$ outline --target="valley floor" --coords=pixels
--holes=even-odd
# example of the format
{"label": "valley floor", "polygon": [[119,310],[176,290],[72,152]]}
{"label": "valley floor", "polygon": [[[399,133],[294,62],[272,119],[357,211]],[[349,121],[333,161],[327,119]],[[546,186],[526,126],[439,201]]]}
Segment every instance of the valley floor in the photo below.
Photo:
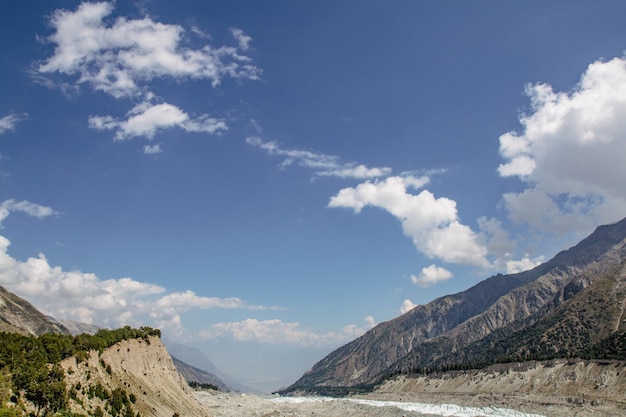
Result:
{"label": "valley floor", "polygon": [[335,400],[312,399],[307,397],[297,398],[281,398],[248,394],[197,391],[194,396],[216,417],[238,417],[245,416],[268,417],[293,417],[297,416],[318,417],[434,417],[447,416],[468,417],[472,416],[499,417],[598,417],[623,417],[625,411],[616,404],[607,403],[598,405],[584,404],[565,404],[553,402],[549,398],[531,397],[499,397],[483,395],[432,394],[424,395],[402,395],[395,393],[380,393]]}
{"label": "valley floor", "polygon": [[425,376],[399,376],[380,384],[373,393],[337,399],[304,397],[278,397],[202,391],[195,392],[194,396],[217,417],[253,416],[260,417],[293,417],[298,416],[321,417],[398,417],[402,416],[509,417],[623,417],[626,413],[626,365],[622,362],[608,361],[553,360],[544,362],[528,362],[520,364],[499,364],[481,370],[453,371]]}

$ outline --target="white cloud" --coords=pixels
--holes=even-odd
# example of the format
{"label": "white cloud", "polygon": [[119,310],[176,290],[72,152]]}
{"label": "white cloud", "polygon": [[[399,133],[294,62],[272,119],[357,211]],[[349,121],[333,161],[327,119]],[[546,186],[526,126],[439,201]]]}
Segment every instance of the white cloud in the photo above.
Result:
{"label": "white cloud", "polygon": [[30,202],[25,200],[21,201],[17,201],[13,199],[3,201],[0,205],[0,226],[10,213],[15,212],[21,212],[33,217],[41,219],[47,217],[60,214],[49,207]]}
{"label": "white cloud", "polygon": [[[252,305],[238,298],[223,298],[199,296],[190,291],[169,293],[161,286],[145,282],[138,281],[128,277],[102,280],[93,273],[85,273],[78,270],[67,271],[57,266],[52,266],[43,254],[20,261],[9,255],[10,240],[0,235],[0,284],[9,290],[27,299],[45,313],[61,319],[68,319],[105,326],[142,325],[155,323],[162,329],[177,333],[183,333],[181,314],[193,308],[206,309],[213,308],[228,309],[275,310],[279,308]],[[13,212],[23,212],[35,217],[41,218],[56,214],[51,208],[24,201],[5,200],[0,206],[0,222]]]}
{"label": "white cloud", "polygon": [[511,218],[539,230],[559,233],[588,232],[598,224],[611,222],[621,219],[626,211],[626,189],[623,185],[623,180],[626,176],[626,166],[623,162],[623,157],[626,153],[626,59],[615,58],[609,61],[597,61],[588,66],[575,88],[569,92],[555,92],[549,84],[529,85],[526,90],[531,102],[531,112],[521,117],[522,132],[507,132],[500,137],[500,153],[504,161],[498,169],[501,176],[517,176],[527,184],[527,188],[521,192],[504,194],[503,200]]}
{"label": "white cloud", "polygon": [[408,312],[417,306],[417,304],[415,304],[409,299],[405,299],[399,311],[399,312],[401,315],[406,313]]}
{"label": "white cloud", "polygon": [[421,287],[428,287],[441,282],[449,280],[454,275],[449,271],[444,268],[440,267],[433,264],[429,266],[422,269],[420,275],[416,276],[412,275],[411,279],[413,283]]}
{"label": "white cloud", "polygon": [[155,22],[151,18],[131,19],[120,17],[114,20],[105,20],[114,10],[113,4],[105,2],[80,4],[75,11],[56,10],[49,21],[55,31],[48,39],[55,47],[54,55],[38,67],[40,73],[59,73],[75,77],[78,84],[89,84],[94,89],[118,97],[133,96],[142,92],[142,84],[158,77],[171,77],[177,79],[209,79],[214,86],[219,85],[223,77],[259,79],[260,70],[249,63],[250,58],[240,54],[240,50],[248,49],[251,38],[237,28],[232,32],[239,45],[235,47],[213,47],[209,45],[194,49],[183,46],[185,31],[181,26]]}
{"label": "white cloud", "polygon": [[362,179],[382,177],[390,174],[392,169],[385,167],[377,167],[369,168],[364,165],[351,162],[348,163],[342,162],[338,156],[324,154],[310,151],[294,149],[286,149],[282,147],[275,141],[264,141],[258,137],[247,137],[246,142],[250,145],[255,146],[265,150],[268,154],[283,157],[285,158],[280,165],[283,168],[293,164],[305,168],[315,169],[317,176],[334,176],[342,178],[349,178]]}
{"label": "white cloud", "polygon": [[248,50],[252,39],[251,37],[245,34],[243,30],[236,28],[232,28],[231,32],[233,36],[237,41],[241,50],[244,51]]}
{"label": "white cloud", "polygon": [[[188,114],[177,107],[168,103],[154,104],[147,102],[143,102],[128,112],[126,120],[119,120],[109,116],[89,116],[89,127],[98,130],[116,130],[115,140],[124,140],[140,136],[152,139],[158,131],[177,127],[189,132],[202,132],[212,134],[222,130],[227,130],[226,123],[222,120],[211,118],[207,115],[202,115],[194,119],[190,118]],[[158,153],[160,146],[144,148],[145,153]]]}
{"label": "white cloud", "polygon": [[256,342],[272,344],[286,344],[308,346],[324,346],[341,344],[360,336],[376,324],[373,317],[369,316],[364,319],[365,323],[363,326],[351,325],[344,326],[341,332],[332,332],[320,334],[302,328],[299,322],[284,322],[278,319],[266,320],[248,319],[238,322],[219,323],[214,325],[209,329],[201,332],[200,337],[207,339],[227,338],[241,342]]}
{"label": "white cloud", "polygon": [[545,260],[543,256],[531,259],[527,254],[522,259],[516,260],[506,260],[506,270],[505,268],[507,274],[513,274],[521,272],[532,269],[540,264]]}
{"label": "white cloud", "polygon": [[20,114],[22,115],[14,114],[10,114],[1,118],[0,119],[0,135],[10,131],[14,130],[17,123],[27,118],[29,116],[26,114]]}
{"label": "white cloud", "polygon": [[221,298],[197,296],[194,292],[187,290],[188,291],[172,293],[165,296],[158,300],[157,305],[160,309],[172,307],[185,311],[192,308],[209,309],[213,308],[236,309],[247,309],[258,310],[277,309],[276,307],[268,308],[269,307],[251,305],[238,298]]}
{"label": "white cloud", "polygon": [[160,144],[155,144],[153,145],[145,145],[142,147],[144,154],[151,155],[155,155],[161,153],[162,151]]}
{"label": "white cloud", "polygon": [[436,198],[429,190],[424,190],[417,194],[411,194],[407,189],[421,187],[429,182],[427,175],[422,178],[393,176],[378,182],[366,182],[353,187],[343,189],[330,199],[328,207],[352,208],[357,214],[366,206],[380,207],[390,213],[401,222],[404,234],[411,239],[418,250],[431,258],[437,258],[446,262],[480,266],[487,266],[487,249],[480,243],[477,235],[467,226],[460,223],[457,215],[456,202],[447,198]]}

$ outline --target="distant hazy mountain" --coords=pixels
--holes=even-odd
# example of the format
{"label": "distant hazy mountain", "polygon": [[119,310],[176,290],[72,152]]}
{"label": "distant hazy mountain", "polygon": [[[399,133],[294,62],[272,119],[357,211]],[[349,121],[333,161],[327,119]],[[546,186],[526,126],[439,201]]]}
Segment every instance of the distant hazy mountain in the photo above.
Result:
{"label": "distant hazy mountain", "polygon": [[[175,360],[182,362],[193,368],[212,376],[225,385],[227,391],[254,392],[254,390],[236,382],[232,378],[220,371],[200,349],[193,347],[176,343],[165,339],[164,342],[169,352]],[[179,368],[179,372],[184,374]],[[188,379],[189,382],[193,380]]]}
{"label": "distant hazy mountain", "polygon": [[284,392],[303,391],[323,392],[331,387],[350,387],[371,385],[399,372],[419,372],[473,367],[478,368],[493,363],[564,357],[626,359],[626,218],[616,224],[598,227],[594,233],[574,247],[560,253],[551,260],[529,271],[517,274],[493,276],[465,291],[439,298],[425,305],[421,305],[393,320],[380,324],[352,342],[336,350],[316,364]]}
{"label": "distant hazy mountain", "polygon": [[188,383],[195,382],[201,384],[209,384],[214,386],[221,391],[233,391],[233,389],[228,386],[219,378],[213,374],[194,367],[183,362],[172,356],[173,362],[178,371]]}
{"label": "distant hazy mountain", "polygon": [[0,286],[0,331],[13,332],[37,336],[48,333],[70,334],[70,331],[62,325],[49,319],[27,301],[8,291],[4,287]]}
{"label": "distant hazy mountain", "polygon": [[63,326],[70,331],[72,335],[76,335],[85,333],[90,334],[94,334],[103,327],[90,324],[69,320],[63,320],[48,316],[48,319],[57,323]]}

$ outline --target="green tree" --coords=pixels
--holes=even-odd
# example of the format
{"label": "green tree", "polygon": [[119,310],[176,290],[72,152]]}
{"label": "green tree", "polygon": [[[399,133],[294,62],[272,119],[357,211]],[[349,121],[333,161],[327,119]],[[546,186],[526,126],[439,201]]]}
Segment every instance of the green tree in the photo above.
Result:
{"label": "green tree", "polygon": [[47,411],[56,412],[66,407],[68,403],[65,380],[64,379],[64,372],[60,365],[56,364],[49,369],[42,367],[32,369],[32,373],[24,388],[25,392],[25,397],[35,405],[36,409],[36,416],[39,416],[42,411],[47,412]]}

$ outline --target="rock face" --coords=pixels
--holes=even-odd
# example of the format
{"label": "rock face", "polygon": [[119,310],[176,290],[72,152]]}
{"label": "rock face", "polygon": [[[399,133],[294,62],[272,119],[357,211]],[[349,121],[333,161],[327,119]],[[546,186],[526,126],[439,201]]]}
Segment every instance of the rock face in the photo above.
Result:
{"label": "rock face", "polygon": [[106,349],[100,354],[93,350],[86,361],[77,362],[73,357],[64,360],[61,366],[65,369],[68,386],[75,388],[74,394],[78,400],[72,401],[72,411],[78,413],[88,412],[91,416],[98,407],[107,410],[102,399],[88,395],[89,387],[99,384],[107,390],[112,391],[116,388],[121,388],[134,397],[133,411],[143,416],[170,417],[176,414],[183,416],[210,416],[210,412],[193,397],[192,391],[177,370],[169,354],[158,337],[151,337],[146,340],[141,339],[125,340]]}
{"label": "rock face", "polygon": [[[544,357],[582,356],[605,345],[614,350],[626,336],[625,308],[626,296],[626,218],[616,224],[598,227],[594,233],[574,247],[560,253],[551,260],[529,271],[517,274],[493,276],[465,291],[439,298],[426,305],[421,305],[395,319],[378,325],[356,340],[338,349],[316,364],[285,392],[318,391],[325,387],[352,387],[375,384],[392,374],[421,370],[486,364],[501,361],[522,361]],[[626,359],[626,351],[617,354]]]}
{"label": "rock face", "polygon": [[70,334],[69,330],[62,325],[50,320],[38,310],[25,300],[6,290],[4,287],[0,286],[0,331],[15,332],[27,335],[31,335],[38,336],[47,333]]}

